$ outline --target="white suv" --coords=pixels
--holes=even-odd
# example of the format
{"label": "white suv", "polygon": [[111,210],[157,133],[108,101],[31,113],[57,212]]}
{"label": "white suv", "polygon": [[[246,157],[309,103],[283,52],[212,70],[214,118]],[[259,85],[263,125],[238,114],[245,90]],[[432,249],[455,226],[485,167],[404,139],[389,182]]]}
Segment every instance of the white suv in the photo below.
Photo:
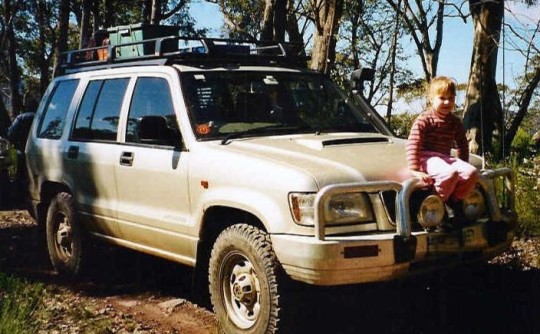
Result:
{"label": "white suv", "polygon": [[[90,234],[112,243],[196,267],[197,282],[209,282],[211,300],[222,329],[228,333],[273,333],[287,325],[283,315],[294,303],[283,303],[284,285],[290,279],[316,285],[337,285],[388,280],[431,268],[488,259],[504,251],[512,241],[517,218],[513,209],[512,173],[508,169],[484,170],[475,192],[462,203],[466,220],[458,221],[448,213],[440,198],[421,188],[407,171],[403,139],[398,139],[359,93],[362,82],[373,74],[368,69],[353,72],[354,89],[344,93],[324,75],[306,70],[302,60],[283,44],[258,46],[230,41],[204,39],[197,41],[174,37],[149,40],[155,49],[148,55],[128,58],[118,56],[119,45],[105,47],[109,58],[98,60],[86,58],[101,47],[68,53],[65,74],[53,80],[42,101],[27,143],[27,155],[33,211],[39,222],[45,224],[50,257],[57,272],[71,276],[78,274],[88,255],[84,236]],[[164,52],[161,44],[172,41],[180,47]],[[480,167],[480,160],[473,156],[471,161]],[[438,228],[448,223],[451,229]],[[183,46],[198,42],[198,46]]]}

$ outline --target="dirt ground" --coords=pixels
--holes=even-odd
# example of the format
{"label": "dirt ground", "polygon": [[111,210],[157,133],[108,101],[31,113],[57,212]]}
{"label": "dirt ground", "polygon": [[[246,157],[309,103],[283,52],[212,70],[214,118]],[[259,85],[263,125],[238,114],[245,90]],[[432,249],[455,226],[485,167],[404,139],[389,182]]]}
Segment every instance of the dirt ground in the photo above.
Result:
{"label": "dirt ground", "polygon": [[[294,287],[294,300],[298,302],[297,327],[285,329],[285,333],[486,333],[538,333],[540,322],[540,274],[538,258],[540,243],[537,239],[515,240],[512,249],[488,264],[465,269],[455,269],[393,282],[340,287],[311,287],[300,285]],[[216,319],[208,308],[197,304],[199,298],[191,292],[191,269],[166,261],[97,243],[91,270],[77,281],[67,281],[57,276],[51,269],[39,230],[26,212],[18,210],[0,211],[0,271],[42,284],[48,293],[45,302],[52,315],[52,321],[43,322],[39,333],[183,333],[192,334],[217,333]]]}

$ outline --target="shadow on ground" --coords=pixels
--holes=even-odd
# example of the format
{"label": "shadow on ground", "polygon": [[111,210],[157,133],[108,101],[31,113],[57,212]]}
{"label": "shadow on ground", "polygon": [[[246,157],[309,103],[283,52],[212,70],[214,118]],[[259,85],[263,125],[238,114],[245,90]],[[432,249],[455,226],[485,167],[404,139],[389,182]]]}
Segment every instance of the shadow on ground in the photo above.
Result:
{"label": "shadow on ground", "polygon": [[[286,328],[285,333],[488,333],[540,333],[540,270],[521,271],[497,265],[485,265],[473,270],[455,270],[419,276],[404,281],[334,288],[299,285],[294,288],[294,301],[299,304],[294,317],[294,328]],[[77,291],[96,298],[128,293],[168,295],[173,297],[191,299],[191,269],[144,255],[97,244],[90,271],[74,284],[60,279],[51,271],[40,234],[35,226],[0,229],[0,271],[36,281],[67,286]]]}

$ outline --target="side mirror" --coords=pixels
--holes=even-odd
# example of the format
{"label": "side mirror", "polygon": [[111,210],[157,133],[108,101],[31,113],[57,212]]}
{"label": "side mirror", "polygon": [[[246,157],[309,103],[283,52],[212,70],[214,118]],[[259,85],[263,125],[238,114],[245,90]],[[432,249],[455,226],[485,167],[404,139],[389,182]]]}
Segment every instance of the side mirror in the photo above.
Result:
{"label": "side mirror", "polygon": [[181,141],[178,131],[176,131],[168,126],[166,118],[162,116],[144,116],[140,118],[139,129],[139,139],[141,143],[155,145],[178,146]]}
{"label": "side mirror", "polygon": [[356,70],[355,70],[351,73],[351,77],[350,79],[353,89],[357,90],[359,94],[363,94],[364,84],[365,81],[370,81],[371,83],[374,79],[375,70],[370,68],[361,68]]}

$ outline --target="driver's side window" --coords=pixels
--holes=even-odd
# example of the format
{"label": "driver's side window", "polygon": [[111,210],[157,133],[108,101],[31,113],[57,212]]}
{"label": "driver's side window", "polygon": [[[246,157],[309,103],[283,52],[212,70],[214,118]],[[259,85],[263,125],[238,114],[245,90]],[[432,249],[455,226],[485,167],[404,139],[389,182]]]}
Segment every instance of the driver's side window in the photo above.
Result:
{"label": "driver's side window", "polygon": [[[148,124],[160,124],[163,122],[155,122],[159,119],[163,119],[166,126],[162,126],[152,125],[155,139],[160,139],[161,143],[155,142],[153,144],[170,145],[178,135],[178,128],[169,85],[166,79],[153,77],[140,77],[137,81],[132,98],[128,118],[128,122],[126,136],[126,142],[137,143],[149,143],[141,135],[141,129],[147,134],[151,133],[148,129]],[[152,120],[152,122],[147,122],[142,120]]]}

